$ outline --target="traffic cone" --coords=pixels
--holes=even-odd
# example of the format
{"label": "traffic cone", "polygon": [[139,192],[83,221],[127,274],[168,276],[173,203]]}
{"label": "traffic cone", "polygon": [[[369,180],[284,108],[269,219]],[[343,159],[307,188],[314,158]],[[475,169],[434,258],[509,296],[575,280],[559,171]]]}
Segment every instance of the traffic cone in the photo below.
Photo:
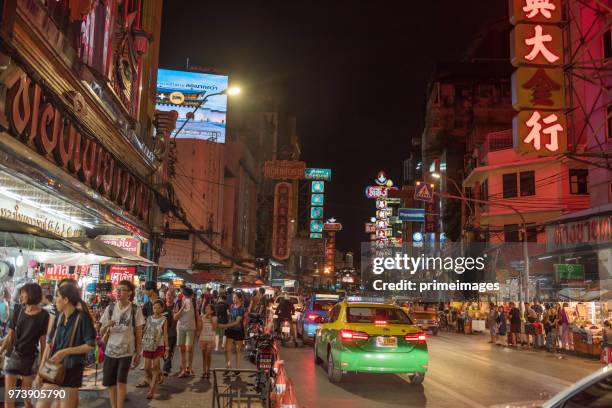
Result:
{"label": "traffic cone", "polygon": [[273,370],[275,374],[278,374],[279,371],[281,366],[283,366],[284,362],[283,360],[277,359],[276,359],[274,363]]}
{"label": "traffic cone", "polygon": [[276,377],[275,386],[275,391],[277,395],[281,395],[285,393],[286,387],[286,376],[285,371],[283,366],[281,365],[278,373]]}
{"label": "traffic cone", "polygon": [[293,385],[291,380],[288,380],[286,386],[286,390],[281,399],[281,405],[280,403],[281,408],[298,408],[297,400],[293,389]]}

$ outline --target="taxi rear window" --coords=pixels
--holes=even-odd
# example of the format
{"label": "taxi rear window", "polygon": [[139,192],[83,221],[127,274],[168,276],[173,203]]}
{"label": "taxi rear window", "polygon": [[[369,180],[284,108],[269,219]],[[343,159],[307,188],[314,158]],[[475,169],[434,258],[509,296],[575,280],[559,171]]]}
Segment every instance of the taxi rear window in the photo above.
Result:
{"label": "taxi rear window", "polygon": [[338,302],[332,301],[315,301],[313,305],[313,311],[326,311],[328,312],[334,305],[334,304]]}
{"label": "taxi rear window", "polygon": [[367,307],[360,306],[358,307],[349,307],[347,310],[347,317],[348,323],[369,323],[384,322],[387,324],[413,324],[410,319],[402,310],[393,308]]}

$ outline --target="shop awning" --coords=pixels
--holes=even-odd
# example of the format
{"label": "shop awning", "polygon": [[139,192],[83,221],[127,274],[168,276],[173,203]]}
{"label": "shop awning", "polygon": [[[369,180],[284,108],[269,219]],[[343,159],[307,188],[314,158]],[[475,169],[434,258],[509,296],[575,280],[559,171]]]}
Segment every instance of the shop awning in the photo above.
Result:
{"label": "shop awning", "polygon": [[49,251],[69,253],[76,253],[82,251],[80,247],[61,237],[41,229],[32,225],[9,219],[0,219],[0,247],[21,249],[35,251]]}
{"label": "shop awning", "polygon": [[208,283],[199,277],[200,276],[193,275],[184,270],[176,269],[167,269],[162,274],[158,276],[158,280],[163,281],[172,281],[176,279],[181,279],[186,283],[203,284]]}
{"label": "shop awning", "polygon": [[103,256],[109,258],[102,263],[109,264],[137,265],[142,266],[155,266],[155,263],[145,258],[97,240],[85,237],[80,237],[76,238],[70,238],[70,241],[84,248],[85,252]]}

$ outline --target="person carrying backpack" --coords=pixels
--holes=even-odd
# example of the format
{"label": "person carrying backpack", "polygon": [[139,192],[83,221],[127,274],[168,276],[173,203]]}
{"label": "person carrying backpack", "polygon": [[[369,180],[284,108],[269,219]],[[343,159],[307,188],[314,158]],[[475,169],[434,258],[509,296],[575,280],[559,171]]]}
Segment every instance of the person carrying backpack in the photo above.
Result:
{"label": "person carrying backpack", "polygon": [[135,288],[131,281],[126,280],[119,282],[117,289],[117,302],[108,306],[100,320],[102,337],[105,347],[105,357],[103,365],[103,385],[109,388],[109,396],[112,408],[123,408],[127,389],[127,379],[130,365],[138,366],[140,362],[141,344],[143,328],[145,322],[141,309],[133,303]]}

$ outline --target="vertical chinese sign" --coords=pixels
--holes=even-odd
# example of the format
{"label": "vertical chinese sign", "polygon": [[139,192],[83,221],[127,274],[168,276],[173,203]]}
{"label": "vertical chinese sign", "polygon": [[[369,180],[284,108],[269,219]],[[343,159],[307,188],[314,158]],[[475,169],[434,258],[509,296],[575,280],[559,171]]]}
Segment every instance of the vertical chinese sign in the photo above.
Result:
{"label": "vertical chinese sign", "polygon": [[272,248],[272,257],[278,260],[285,260],[289,258],[289,252],[291,236],[290,227],[291,201],[293,184],[286,182],[278,182],[275,187],[273,221]]}
{"label": "vertical chinese sign", "polygon": [[324,252],[325,250],[325,262],[324,273],[327,274],[333,273],[335,269],[335,231],[329,231],[326,235]]}
{"label": "vertical chinese sign", "polygon": [[515,26],[511,34],[511,62],[517,68],[512,77],[512,96],[513,106],[518,112],[513,121],[513,130],[514,148],[518,153],[543,156],[561,154],[567,152],[567,127],[565,113],[565,85],[563,68],[564,56],[563,32],[559,26],[562,18],[562,0],[510,0],[510,22]]}

